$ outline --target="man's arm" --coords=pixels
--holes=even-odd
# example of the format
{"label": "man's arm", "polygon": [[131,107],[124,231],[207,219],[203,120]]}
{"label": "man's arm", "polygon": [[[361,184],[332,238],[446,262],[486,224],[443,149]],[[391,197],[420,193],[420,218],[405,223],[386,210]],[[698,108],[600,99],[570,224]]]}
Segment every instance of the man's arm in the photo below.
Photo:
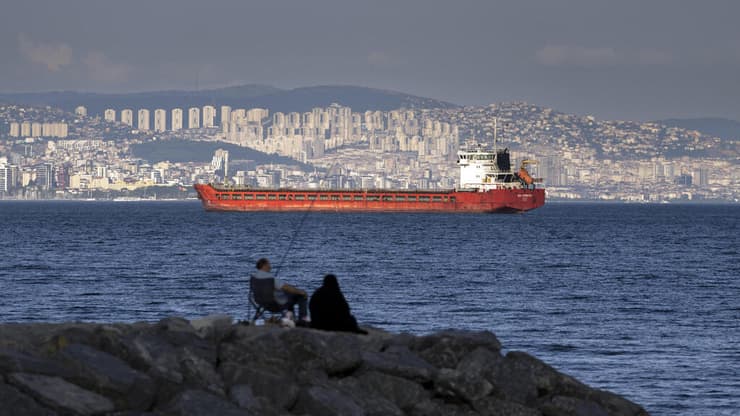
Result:
{"label": "man's arm", "polygon": [[296,287],[286,283],[284,283],[280,288],[280,290],[290,294],[305,296],[307,297],[307,293],[303,290],[296,288]]}

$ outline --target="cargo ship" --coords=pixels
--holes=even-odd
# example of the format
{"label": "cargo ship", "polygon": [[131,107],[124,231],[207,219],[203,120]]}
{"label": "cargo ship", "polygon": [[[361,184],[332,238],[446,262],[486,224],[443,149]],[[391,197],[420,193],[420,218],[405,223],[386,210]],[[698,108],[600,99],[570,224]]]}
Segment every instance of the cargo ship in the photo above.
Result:
{"label": "cargo ship", "polygon": [[545,202],[545,189],[540,186],[541,180],[531,177],[526,166],[537,163],[533,160],[523,160],[518,170],[512,170],[509,150],[490,150],[479,148],[472,150],[458,151],[457,163],[460,169],[460,188],[445,190],[420,190],[416,191],[373,189],[354,190],[342,189],[269,189],[211,184],[198,184],[194,186],[206,211],[308,211],[361,212],[402,212],[507,213],[528,211],[542,206]]}

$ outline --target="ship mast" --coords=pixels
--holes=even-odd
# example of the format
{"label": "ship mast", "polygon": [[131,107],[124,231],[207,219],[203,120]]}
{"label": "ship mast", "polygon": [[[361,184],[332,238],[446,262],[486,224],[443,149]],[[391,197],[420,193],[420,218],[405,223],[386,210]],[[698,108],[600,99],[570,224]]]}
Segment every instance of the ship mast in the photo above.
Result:
{"label": "ship mast", "polygon": [[497,117],[494,117],[493,122],[494,129],[493,144],[493,150],[494,154],[497,154]]}

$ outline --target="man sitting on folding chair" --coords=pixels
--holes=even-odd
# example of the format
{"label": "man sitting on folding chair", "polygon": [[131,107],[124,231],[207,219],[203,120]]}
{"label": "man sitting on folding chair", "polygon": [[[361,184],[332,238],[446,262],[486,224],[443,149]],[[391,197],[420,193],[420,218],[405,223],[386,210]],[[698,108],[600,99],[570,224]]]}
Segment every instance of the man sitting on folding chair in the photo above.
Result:
{"label": "man sitting on folding chair", "polygon": [[[257,261],[256,265],[257,271],[251,275],[251,279],[270,279],[274,280],[274,301],[278,304],[280,309],[289,311],[293,313],[295,305],[298,305],[298,325],[307,325],[308,320],[307,311],[307,292],[289,284],[285,283],[274,276],[271,272],[271,265],[268,259],[262,258]],[[267,305],[258,305],[262,307]]]}

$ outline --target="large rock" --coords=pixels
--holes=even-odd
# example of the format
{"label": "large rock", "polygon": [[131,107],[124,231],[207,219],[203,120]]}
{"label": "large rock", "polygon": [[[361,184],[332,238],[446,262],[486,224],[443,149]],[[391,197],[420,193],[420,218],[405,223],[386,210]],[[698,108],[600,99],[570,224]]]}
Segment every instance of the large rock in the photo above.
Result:
{"label": "large rock", "polygon": [[486,380],[475,376],[471,374],[445,368],[438,372],[434,382],[435,388],[435,392],[439,395],[458,399],[465,402],[472,403],[489,395],[493,390],[493,386]]}
{"label": "large rock", "polygon": [[461,359],[468,354],[478,348],[484,348],[494,351],[500,351],[501,345],[495,335],[488,331],[476,332],[452,330],[446,330],[438,333],[417,338],[410,343],[410,348],[415,351],[428,362],[438,368],[456,368]]}
{"label": "large rock", "polygon": [[114,411],[114,403],[107,398],[68,382],[60,378],[26,373],[11,373],[9,377],[10,383],[33,396],[41,402],[59,412],[86,415],[92,415]]}
{"label": "large rock", "polygon": [[553,396],[544,401],[540,406],[546,416],[610,416],[606,410],[598,404],[573,397],[559,396]]}
{"label": "large rock", "polygon": [[228,315],[214,314],[199,319],[191,320],[190,324],[196,331],[199,336],[213,341],[218,342],[230,333],[232,329],[233,317]]}
{"label": "large rock", "polygon": [[332,416],[365,416],[367,412],[350,397],[341,393],[338,391],[319,386],[314,386],[301,391],[294,409],[294,413],[313,415]]}
{"label": "large rock", "polygon": [[15,350],[4,348],[0,350],[0,372],[7,373],[15,372],[26,373],[32,373],[62,377],[72,377],[74,373],[73,369],[51,358],[29,354]]}
{"label": "large rock", "polygon": [[416,383],[399,377],[389,375],[375,371],[369,371],[358,376],[359,384],[365,390],[372,392],[388,399],[398,407],[405,411],[412,409],[414,405],[428,398],[429,394],[425,391],[423,387]]}
{"label": "large rock", "polygon": [[400,345],[391,345],[381,352],[369,351],[362,352],[362,368],[369,370],[376,370],[388,374],[424,383],[431,381],[435,376],[437,369],[404,346]]}
{"label": "large rock", "polygon": [[220,348],[220,362],[232,362],[244,364],[257,363],[264,366],[275,366],[299,370],[319,369],[330,375],[337,375],[351,371],[359,367],[362,362],[361,345],[355,334],[335,333],[299,328],[289,330],[278,329],[266,330],[258,330],[251,334],[236,335],[238,339],[227,339]]}
{"label": "large rock", "polygon": [[170,402],[158,409],[160,414],[178,416],[197,416],[208,415],[231,416],[252,416],[254,414],[245,409],[241,409],[232,403],[223,398],[207,392],[198,390],[185,390],[175,396]]}
{"label": "large rock", "polygon": [[14,416],[18,415],[29,416],[49,416],[57,414],[51,410],[40,405],[32,398],[13,387],[4,383],[0,383],[0,416]]}
{"label": "large rock", "polygon": [[494,385],[497,392],[507,400],[530,405],[545,397],[557,394],[578,397],[584,397],[588,392],[588,387],[574,379],[559,372],[531,355],[521,352],[509,352],[506,357],[495,365],[486,376],[490,377],[489,381]]}
{"label": "large rock", "polygon": [[332,386],[338,390],[349,396],[366,411],[367,416],[403,416],[404,412],[393,402],[381,392],[368,390],[364,384],[357,377],[346,377],[336,381]]}
{"label": "large rock", "polygon": [[474,405],[475,410],[482,416],[543,416],[542,412],[535,408],[528,407],[518,403],[506,401],[493,397],[487,397],[478,401]]}
{"label": "large rock", "polygon": [[132,368],[124,361],[112,355],[81,344],[71,344],[64,348],[60,353],[64,360],[75,366],[77,370],[76,375],[70,378],[79,384],[99,393],[113,397],[118,407],[136,410],[147,410],[151,405],[157,388],[150,377]]}
{"label": "large rock", "polygon": [[265,398],[277,408],[288,409],[292,407],[298,396],[299,388],[293,379],[291,369],[273,368],[259,365],[259,364],[251,366],[233,363],[224,363],[219,369],[224,379],[228,385],[245,385],[250,387],[254,395]]}

